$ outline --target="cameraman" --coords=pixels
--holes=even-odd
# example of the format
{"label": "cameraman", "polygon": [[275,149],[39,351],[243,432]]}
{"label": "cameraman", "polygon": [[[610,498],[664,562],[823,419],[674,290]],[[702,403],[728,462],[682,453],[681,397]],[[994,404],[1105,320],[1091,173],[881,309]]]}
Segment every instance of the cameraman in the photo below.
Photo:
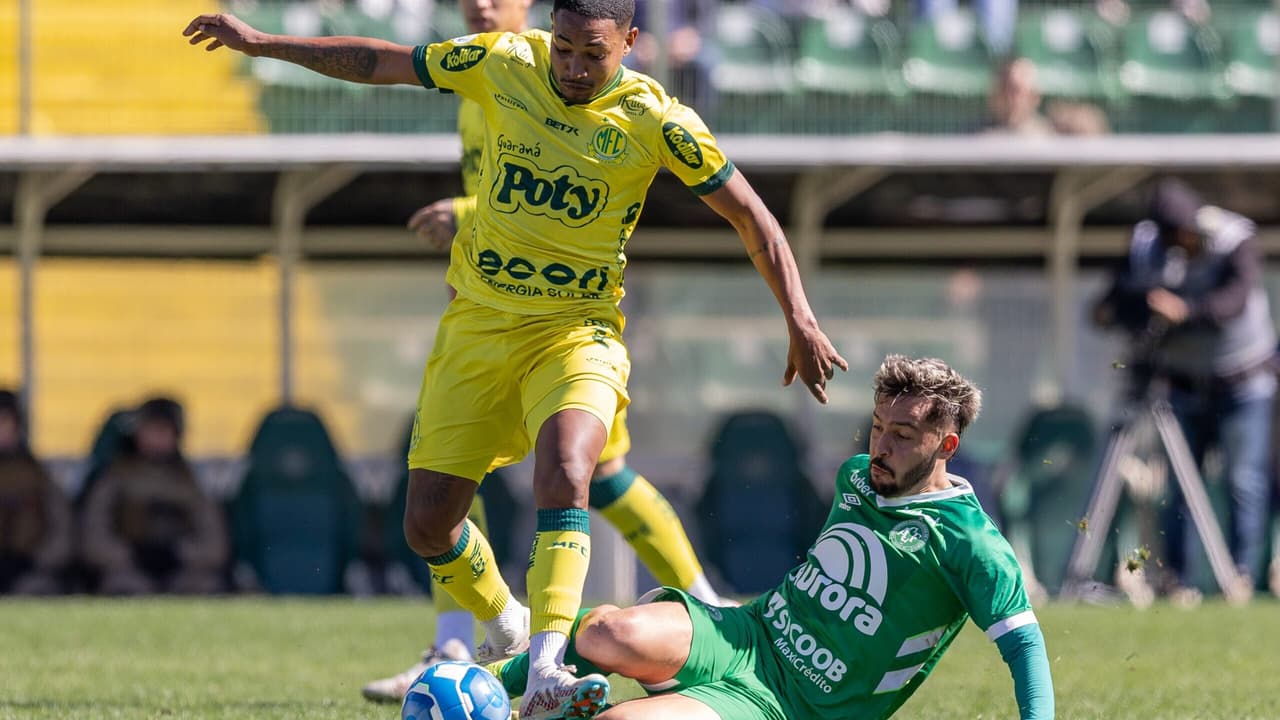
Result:
{"label": "cameraman", "polygon": [[[1138,370],[1167,383],[1171,405],[1197,464],[1202,467],[1207,447],[1219,447],[1223,460],[1223,475],[1230,490],[1230,549],[1243,585],[1252,588],[1260,568],[1267,529],[1269,495],[1268,464],[1272,408],[1277,382],[1269,366],[1276,349],[1276,335],[1261,277],[1264,264],[1252,222],[1241,215],[1207,204],[1183,182],[1167,179],[1155,186],[1147,218],[1134,226],[1130,250],[1109,292],[1094,307],[1094,319],[1101,327],[1123,327],[1133,334],[1141,355]],[[1191,519],[1180,491],[1175,484],[1165,517],[1166,561],[1173,586],[1165,588],[1176,599],[1192,604],[1200,597],[1188,581],[1187,560],[1194,548],[1194,534],[1186,531]]]}

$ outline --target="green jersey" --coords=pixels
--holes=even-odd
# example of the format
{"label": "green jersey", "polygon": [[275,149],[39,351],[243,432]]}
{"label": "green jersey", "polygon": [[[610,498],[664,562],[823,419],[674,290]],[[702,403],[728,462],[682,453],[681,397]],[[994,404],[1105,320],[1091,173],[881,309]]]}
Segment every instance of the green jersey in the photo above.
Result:
{"label": "green jersey", "polygon": [[951,489],[899,498],[880,498],[868,483],[869,455],[858,455],[845,462],[838,473],[834,504],[821,534],[808,552],[807,561],[793,570],[779,586],[756,600],[772,648],[760,660],[768,683],[797,717],[843,717],[861,720],[889,717],[921,685],[970,616],[992,641],[1017,627],[1036,623],[1012,549],[979,504],[969,483],[951,475]]}

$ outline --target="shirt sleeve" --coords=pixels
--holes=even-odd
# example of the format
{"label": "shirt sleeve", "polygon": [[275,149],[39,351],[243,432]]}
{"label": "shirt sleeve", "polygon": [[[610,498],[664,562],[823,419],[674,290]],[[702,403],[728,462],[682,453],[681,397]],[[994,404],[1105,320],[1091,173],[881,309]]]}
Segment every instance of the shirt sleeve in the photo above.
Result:
{"label": "shirt sleeve", "polygon": [[1015,696],[1021,720],[1051,720],[1055,713],[1055,702],[1050,668],[1043,636],[1038,624],[1023,625],[1001,636],[996,642],[1002,657],[1009,667],[1013,679]]}
{"label": "shirt sleeve", "polygon": [[706,125],[693,109],[678,103],[673,103],[663,115],[661,129],[663,144],[659,151],[662,165],[675,174],[691,191],[700,196],[713,192],[723,186],[733,175],[734,166],[723,154]]}
{"label": "shirt sleeve", "polygon": [[430,89],[438,89],[443,92],[456,92],[465,97],[483,97],[484,90],[488,83],[485,72],[486,61],[493,53],[497,45],[506,37],[506,33],[483,33],[463,36],[442,42],[415,47],[412,58],[414,70],[423,86]]}
{"label": "shirt sleeve", "polygon": [[1204,321],[1216,326],[1220,326],[1242,314],[1251,291],[1260,284],[1262,272],[1262,258],[1256,239],[1249,238],[1238,245],[1227,257],[1227,267],[1222,284],[1208,293],[1204,298],[1190,306],[1190,319]]}
{"label": "shirt sleeve", "polygon": [[1012,548],[991,522],[987,521],[985,525],[972,531],[962,541],[968,549],[961,555],[959,567],[952,569],[958,575],[953,580],[958,597],[968,613],[993,642],[998,640],[1000,636],[1021,626],[1037,622],[1024,587],[1021,570]]}

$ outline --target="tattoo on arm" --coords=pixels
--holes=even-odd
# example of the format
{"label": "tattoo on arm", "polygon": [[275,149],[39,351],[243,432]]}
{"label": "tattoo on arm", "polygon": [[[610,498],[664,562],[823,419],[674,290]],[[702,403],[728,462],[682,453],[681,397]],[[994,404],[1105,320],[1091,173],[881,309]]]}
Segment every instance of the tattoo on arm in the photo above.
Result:
{"label": "tattoo on arm", "polygon": [[366,47],[293,47],[287,46],[280,49],[276,57],[302,66],[325,75],[339,79],[360,81],[371,79],[378,64],[377,50]]}
{"label": "tattoo on arm", "polygon": [[786,244],[785,236],[779,235],[765,241],[757,248],[749,253],[749,258],[753,260],[759,255],[768,251],[772,248]]}

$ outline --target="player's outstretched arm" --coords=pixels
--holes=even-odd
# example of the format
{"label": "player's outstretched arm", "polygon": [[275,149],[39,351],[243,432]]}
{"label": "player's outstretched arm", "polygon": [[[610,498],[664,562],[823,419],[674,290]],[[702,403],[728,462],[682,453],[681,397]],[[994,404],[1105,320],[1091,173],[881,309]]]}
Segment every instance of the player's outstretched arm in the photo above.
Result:
{"label": "player's outstretched arm", "polygon": [[733,225],[741,238],[755,267],[768,284],[782,308],[788,327],[790,346],[783,382],[787,386],[798,376],[812,395],[822,403],[828,402],[825,391],[826,381],[833,377],[835,368],[848,371],[848,364],[836,351],[828,338],[820,329],[807,300],[792,252],[780,225],[741,173],[735,170],[728,181],[714,192],[701,196],[704,202]]}
{"label": "player's outstretched arm", "polygon": [[258,31],[232,15],[219,13],[201,15],[192,20],[183,32],[193,46],[209,40],[206,50],[211,51],[223,46],[252,57],[266,57],[294,63],[328,76],[347,81],[369,84],[420,84],[412,63],[413,48],[374,38],[352,37],[332,37],[312,38],[269,34]]}
{"label": "player's outstretched arm", "polygon": [[1019,709],[1020,720],[1052,720],[1056,714],[1052,678],[1043,635],[1038,624],[1034,623],[1016,628],[996,639],[997,646],[1013,677],[1015,696]]}

